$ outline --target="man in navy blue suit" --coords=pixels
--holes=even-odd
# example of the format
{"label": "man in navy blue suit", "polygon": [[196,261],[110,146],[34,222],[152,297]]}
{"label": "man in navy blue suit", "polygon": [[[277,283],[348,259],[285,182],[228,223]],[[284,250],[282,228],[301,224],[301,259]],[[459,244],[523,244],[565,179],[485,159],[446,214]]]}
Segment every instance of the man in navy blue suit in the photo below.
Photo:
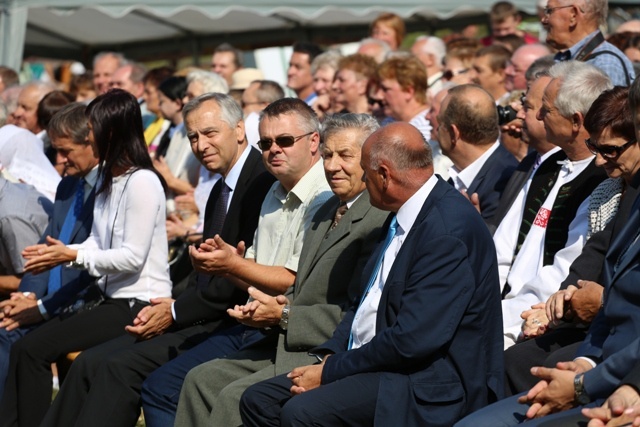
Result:
{"label": "man in navy blue suit", "polygon": [[[84,104],[74,103],[67,106],[54,116],[49,125],[48,134],[58,154],[57,162],[64,164],[66,177],[58,184],[52,216],[48,227],[43,234],[42,241],[48,236],[59,239],[64,225],[71,210],[77,209],[77,214],[70,222],[66,243],[79,243],[84,241],[90,233],[93,218],[94,188],[97,177],[97,168],[98,160],[87,139],[88,131]],[[12,294],[11,299],[0,303],[0,398],[2,394],[7,373],[11,345],[43,321],[57,314],[58,310],[78,292],[94,280],[84,271],[75,269],[61,268],[52,270],[36,275],[26,273],[20,282],[19,291]],[[59,276],[54,280],[53,273]],[[80,185],[82,190],[78,192]]]}
{"label": "man in navy blue suit", "polygon": [[387,236],[372,255],[362,275],[362,297],[346,314],[329,341],[312,351],[323,362],[297,368],[290,373],[252,386],[243,395],[240,408],[244,424],[248,426],[295,425],[354,425],[451,426],[458,418],[501,397],[503,375],[500,300],[495,253],[490,234],[472,205],[450,186],[434,175],[430,150],[418,130],[406,123],[393,123],[372,134],[363,145],[362,162],[372,206],[393,212],[384,228]]}
{"label": "man in navy blue suit", "polygon": [[499,201],[508,181],[518,164],[517,159],[498,142],[499,133],[498,118],[493,98],[488,92],[476,85],[462,85],[449,90],[448,96],[443,100],[437,120],[439,124],[437,131],[437,137],[443,153],[451,159],[453,164],[449,171],[450,181],[456,189],[464,193],[478,204],[483,218],[489,223],[496,211]]}

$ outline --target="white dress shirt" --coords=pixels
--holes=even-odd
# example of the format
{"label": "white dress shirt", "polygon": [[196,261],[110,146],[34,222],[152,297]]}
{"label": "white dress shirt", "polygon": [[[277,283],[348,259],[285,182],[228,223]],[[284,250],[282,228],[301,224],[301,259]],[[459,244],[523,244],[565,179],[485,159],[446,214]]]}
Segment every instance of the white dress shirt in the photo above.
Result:
{"label": "white dress shirt", "polygon": [[[147,301],[154,298],[171,296],[171,281],[169,277],[168,254],[166,239],[164,191],[156,174],[148,170],[139,170],[132,173],[127,173],[114,178],[110,194],[102,193],[96,196],[94,208],[94,219],[90,236],[83,243],[68,246],[79,251],[74,266],[87,269],[90,275],[101,278],[97,282],[109,298],[137,299]],[[100,179],[97,184],[100,189]]]}
{"label": "white dress shirt", "polygon": [[487,160],[493,153],[493,152],[499,148],[500,143],[497,140],[494,144],[472,163],[462,170],[459,170],[457,167],[453,166],[449,169],[449,176],[453,181],[455,188],[459,191],[467,191]]}
{"label": "white dress shirt", "polygon": [[552,264],[543,265],[544,257],[544,243],[546,232],[546,224],[560,187],[576,178],[593,160],[592,156],[584,160],[573,162],[568,159],[564,160],[557,180],[540,209],[509,272],[507,279],[511,289],[502,302],[503,314],[503,324],[505,339],[505,349],[514,344],[520,335],[522,322],[520,314],[535,304],[546,301],[552,294],[558,290],[560,284],[568,274],[570,265],[581,252],[586,240],[588,225],[588,210],[589,198],[585,199],[579,207],[574,218],[569,227],[565,247],[556,253]]}
{"label": "white dress shirt", "polygon": [[427,198],[437,182],[438,178],[434,175],[424,183],[422,187],[407,200],[399,209],[396,216],[398,224],[396,233],[385,252],[380,269],[376,272],[376,276],[370,290],[365,296],[357,310],[352,325],[352,349],[358,348],[370,341],[376,335],[376,323],[378,307],[387,277],[396,257],[400,250],[408,233],[411,229]]}

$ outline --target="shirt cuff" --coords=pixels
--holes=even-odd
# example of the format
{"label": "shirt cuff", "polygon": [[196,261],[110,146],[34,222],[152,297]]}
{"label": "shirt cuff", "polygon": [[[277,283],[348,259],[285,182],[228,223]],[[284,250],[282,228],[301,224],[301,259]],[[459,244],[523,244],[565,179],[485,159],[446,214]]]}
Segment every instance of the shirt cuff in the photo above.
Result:
{"label": "shirt cuff", "polygon": [[50,316],[49,316],[47,311],[44,306],[41,299],[37,300],[37,306],[40,313],[44,319],[45,320],[49,320]]}
{"label": "shirt cuff", "polygon": [[82,249],[77,249],[77,255],[75,260],[74,261],[70,261],[67,265],[67,267],[71,268],[80,269],[86,269],[84,261],[84,250]]}
{"label": "shirt cuff", "polygon": [[577,359],[584,360],[590,364],[592,368],[595,368],[597,365],[597,363],[592,359],[588,357],[581,356],[574,359],[575,360],[579,360]]}

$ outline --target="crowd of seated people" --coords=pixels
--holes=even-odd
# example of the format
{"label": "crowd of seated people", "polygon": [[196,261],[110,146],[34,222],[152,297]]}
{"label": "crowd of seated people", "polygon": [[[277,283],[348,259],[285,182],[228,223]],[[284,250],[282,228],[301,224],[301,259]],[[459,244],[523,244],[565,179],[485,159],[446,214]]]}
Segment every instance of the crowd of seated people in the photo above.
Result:
{"label": "crowd of seated people", "polygon": [[324,425],[483,426],[510,425],[571,426],[640,425],[640,295],[636,287],[640,268],[640,80],[636,79],[638,35],[631,22],[606,38],[601,29],[608,12],[607,0],[547,0],[539,12],[545,39],[521,31],[519,12],[510,1],[492,5],[488,37],[420,36],[409,46],[403,18],[387,11],[376,18],[356,54],[348,55],[307,42],[294,43],[284,87],[243,64],[241,51],[226,43],[214,50],[210,70],[162,66],[150,69],[113,51],[96,54],[90,71],[64,82],[20,82],[14,69],[0,68],[0,426],[135,426],[142,414],[146,426],[293,426]]}

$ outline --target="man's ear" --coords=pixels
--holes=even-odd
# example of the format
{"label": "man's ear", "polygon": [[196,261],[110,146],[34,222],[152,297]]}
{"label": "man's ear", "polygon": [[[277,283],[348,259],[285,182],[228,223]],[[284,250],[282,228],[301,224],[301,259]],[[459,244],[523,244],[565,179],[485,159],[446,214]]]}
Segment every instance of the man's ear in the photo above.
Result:
{"label": "man's ear", "polygon": [[452,124],[448,126],[447,130],[450,134],[451,138],[451,145],[455,146],[459,140],[460,138],[460,133],[459,129],[456,124]]}
{"label": "man's ear", "polygon": [[389,177],[390,179],[390,171],[387,165],[383,164],[381,164],[378,168],[376,172],[380,177],[381,183],[382,181],[382,186],[383,190],[387,190],[389,186],[390,182]]}
{"label": "man's ear", "polygon": [[578,132],[583,125],[584,123],[584,117],[581,112],[577,112],[573,114],[571,118],[572,122],[572,127],[575,132]]}
{"label": "man's ear", "polygon": [[310,147],[311,153],[315,155],[318,152],[319,148],[320,140],[320,136],[318,131],[315,131],[310,137]]}
{"label": "man's ear", "polygon": [[246,138],[246,136],[244,120],[240,120],[237,124],[235,129],[236,135],[236,139],[239,143],[243,142]]}

